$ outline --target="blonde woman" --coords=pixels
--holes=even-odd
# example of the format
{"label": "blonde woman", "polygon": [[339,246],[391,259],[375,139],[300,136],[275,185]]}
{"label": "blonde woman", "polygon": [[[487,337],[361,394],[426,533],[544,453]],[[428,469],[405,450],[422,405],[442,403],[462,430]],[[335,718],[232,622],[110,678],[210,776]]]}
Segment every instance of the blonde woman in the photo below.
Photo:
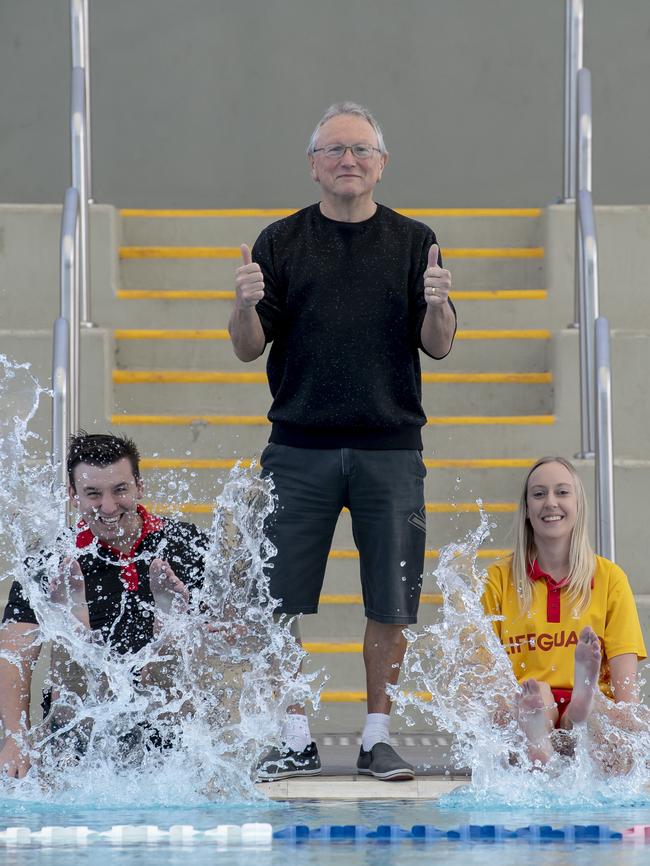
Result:
{"label": "blonde woman", "polygon": [[560,457],[544,457],[534,465],[527,476],[520,499],[515,546],[512,556],[489,567],[483,601],[486,612],[503,618],[494,621],[495,630],[510,659],[517,680],[522,688],[517,708],[520,725],[526,736],[531,760],[546,763],[553,752],[550,734],[554,728],[569,729],[588,720],[597,689],[616,702],[638,703],[637,666],[646,653],[634,599],[626,575],[616,564],[594,554],[588,540],[586,498],[582,484],[572,464]]}

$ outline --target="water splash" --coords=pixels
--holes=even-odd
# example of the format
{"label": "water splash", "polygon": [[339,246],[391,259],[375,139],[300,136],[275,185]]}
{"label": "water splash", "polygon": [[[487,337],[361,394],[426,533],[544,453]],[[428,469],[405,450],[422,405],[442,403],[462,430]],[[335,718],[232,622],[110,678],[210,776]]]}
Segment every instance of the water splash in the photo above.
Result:
{"label": "water splash", "polygon": [[548,808],[635,804],[648,800],[650,740],[650,712],[646,706],[616,705],[598,693],[588,725],[569,734],[557,732],[553,735],[556,752],[544,769],[532,764],[528,756],[525,739],[513,711],[520,690],[510,662],[481,603],[485,573],[478,565],[477,552],[493,528],[482,510],[480,524],[460,543],[451,544],[441,549],[439,565],[434,574],[443,597],[440,621],[418,632],[407,630],[408,646],[402,670],[404,679],[410,682],[409,692],[396,687],[391,690],[398,713],[404,716],[407,724],[414,724],[414,711],[430,725],[453,734],[452,761],[455,767],[471,769],[471,784],[442,799],[441,804],[450,808],[497,807]]}
{"label": "water splash", "polygon": [[[61,560],[76,555],[73,533],[65,530],[65,500],[57,489],[44,442],[28,430],[45,393],[26,366],[15,364],[0,355],[0,404],[11,407],[0,428],[0,548],[4,581],[18,580],[39,621],[40,640],[51,648],[50,684],[54,686],[54,706],[46,720],[23,735],[31,750],[32,768],[24,779],[0,781],[0,793],[21,799],[97,805],[199,803],[212,800],[247,801],[261,798],[254,785],[255,768],[269,745],[278,745],[286,708],[293,703],[317,703],[323,675],[299,672],[304,652],[291,634],[289,621],[276,622],[264,567],[275,551],[263,534],[264,521],[274,508],[273,483],[238,465],[230,472],[216,501],[206,550],[204,578],[187,611],[174,602],[168,610],[150,610],[157,622],[156,639],[137,652],[122,654],[75,618],[70,602],[75,590],[73,577],[60,571]],[[188,491],[176,482],[166,482],[168,510]],[[54,597],[46,587],[59,583]],[[16,658],[6,651],[2,657],[15,662]]]}

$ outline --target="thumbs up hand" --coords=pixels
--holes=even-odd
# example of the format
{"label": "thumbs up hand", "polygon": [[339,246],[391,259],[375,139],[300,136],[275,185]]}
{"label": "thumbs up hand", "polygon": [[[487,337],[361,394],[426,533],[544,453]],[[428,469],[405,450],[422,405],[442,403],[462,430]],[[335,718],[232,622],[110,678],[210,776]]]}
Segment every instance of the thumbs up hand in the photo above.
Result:
{"label": "thumbs up hand", "polygon": [[245,244],[241,244],[241,250],[243,263],[236,271],[236,307],[245,308],[253,308],[264,296],[264,284],[263,275],[259,264],[253,262],[250,248]]}
{"label": "thumbs up hand", "polygon": [[451,289],[451,272],[438,266],[439,248],[437,244],[432,244],[429,251],[428,256],[427,267],[424,273],[424,294],[427,304],[431,306],[441,306],[447,303]]}

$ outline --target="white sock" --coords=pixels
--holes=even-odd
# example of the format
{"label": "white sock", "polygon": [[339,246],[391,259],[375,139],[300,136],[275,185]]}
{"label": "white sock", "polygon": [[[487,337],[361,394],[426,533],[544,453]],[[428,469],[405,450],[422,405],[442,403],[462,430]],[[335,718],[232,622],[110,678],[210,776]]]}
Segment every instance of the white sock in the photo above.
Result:
{"label": "white sock", "polygon": [[390,715],[381,713],[368,713],[367,715],[362,737],[362,747],[364,751],[369,751],[379,742],[389,743],[390,737],[389,731],[390,721]]}
{"label": "white sock", "polygon": [[312,741],[309,724],[308,716],[301,714],[287,714],[282,726],[282,739],[288,748],[297,752],[302,752]]}

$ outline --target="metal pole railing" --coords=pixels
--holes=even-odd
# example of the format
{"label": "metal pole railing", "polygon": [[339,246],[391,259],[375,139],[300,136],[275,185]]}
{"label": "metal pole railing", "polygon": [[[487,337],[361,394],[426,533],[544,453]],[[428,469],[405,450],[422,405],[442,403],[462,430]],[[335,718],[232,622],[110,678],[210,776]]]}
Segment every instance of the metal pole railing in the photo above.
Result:
{"label": "metal pole railing", "polygon": [[67,443],[70,430],[69,425],[68,388],[69,336],[70,328],[68,319],[61,316],[54,323],[53,342],[52,388],[53,394],[52,423],[52,461],[56,471],[56,478],[61,487],[65,490],[66,484],[66,459]]}
{"label": "metal pole railing", "polygon": [[87,155],[85,108],[85,89],[84,70],[80,67],[74,67],[72,72],[71,103],[71,126],[72,184],[79,192],[79,229],[80,239],[79,260],[80,282],[79,291],[80,321],[83,326],[91,326],[90,309],[89,273],[90,269],[89,254],[89,226],[86,159]]}
{"label": "metal pole railing", "polygon": [[[578,191],[585,190],[592,192],[592,112],[591,89],[591,74],[588,69],[583,68],[578,71],[577,78],[576,156]],[[575,217],[576,223],[575,236],[576,240],[575,253],[575,274],[574,327],[578,327],[579,319],[579,298],[580,288],[585,281],[581,271],[582,265],[582,257],[580,253],[580,246],[579,217],[577,204]]]}
{"label": "metal pole railing", "polygon": [[75,433],[79,425],[79,312],[79,228],[80,195],[74,187],[66,189],[61,225],[60,250],[60,316],[68,322],[68,347],[67,430]]}
{"label": "metal pole railing", "polygon": [[609,327],[606,317],[598,317],[595,324],[596,382],[596,512],[596,549],[598,554],[610,560],[615,561],[614,479],[613,472],[612,412],[610,348]]}
{"label": "metal pole railing", "polygon": [[86,157],[87,176],[86,180],[88,200],[92,203],[92,173],[91,122],[90,99],[90,69],[89,14],[88,0],[71,0],[70,11],[72,58],[72,68],[81,67],[84,71],[85,93],[84,99],[85,107],[87,152]]}
{"label": "metal pole railing", "polygon": [[599,314],[598,289],[598,268],[596,227],[591,192],[583,190],[578,193],[577,207],[578,215],[578,235],[582,280],[579,297],[580,351],[581,425],[581,451],[577,456],[582,459],[592,459],[595,454],[595,426],[594,421],[595,375],[594,324]]}
{"label": "metal pole railing", "polygon": [[576,155],[577,72],[583,66],[583,45],[584,13],[583,0],[565,0],[565,83],[564,106],[564,147],[563,202],[575,200],[577,188]]}

